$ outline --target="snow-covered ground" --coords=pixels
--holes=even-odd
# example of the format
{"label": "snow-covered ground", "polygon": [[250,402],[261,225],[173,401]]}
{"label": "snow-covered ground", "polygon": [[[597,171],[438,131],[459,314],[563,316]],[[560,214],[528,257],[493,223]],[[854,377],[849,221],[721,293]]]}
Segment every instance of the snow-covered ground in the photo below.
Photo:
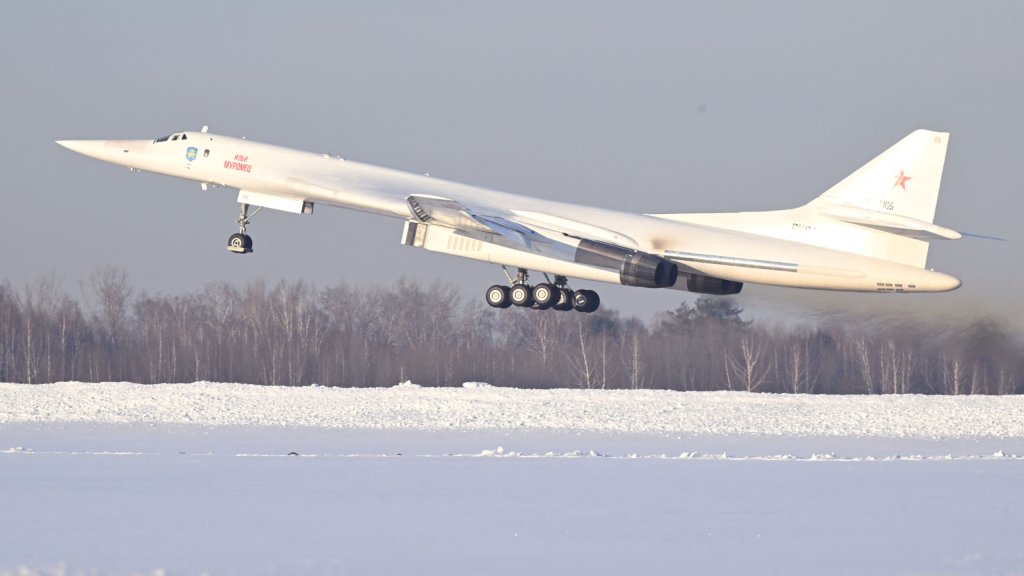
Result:
{"label": "snow-covered ground", "polygon": [[650,391],[517,390],[470,384],[453,390],[403,385],[388,389],[280,388],[208,383],[161,385],[63,383],[52,385],[0,384],[0,574],[468,574],[680,574],[1024,574],[1024,551],[1018,545],[1024,490],[1024,397],[832,397]]}

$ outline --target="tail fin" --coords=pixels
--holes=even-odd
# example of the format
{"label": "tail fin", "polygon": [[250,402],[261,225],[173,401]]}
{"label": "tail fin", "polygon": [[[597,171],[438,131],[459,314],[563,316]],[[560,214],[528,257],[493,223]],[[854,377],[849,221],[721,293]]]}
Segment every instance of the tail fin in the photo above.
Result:
{"label": "tail fin", "polygon": [[926,240],[939,238],[956,239],[961,236],[954,231],[933,224],[949,137],[948,133],[917,130],[854,172],[807,205],[821,215],[846,225],[853,224],[856,228],[844,232],[840,227],[830,227],[834,239],[842,238],[850,251],[919,267],[925,267],[929,245]]}
{"label": "tail fin", "polygon": [[926,223],[933,223],[948,142],[948,134],[918,129],[831,188],[810,204],[814,206],[825,205],[851,205],[867,210],[907,217]]}

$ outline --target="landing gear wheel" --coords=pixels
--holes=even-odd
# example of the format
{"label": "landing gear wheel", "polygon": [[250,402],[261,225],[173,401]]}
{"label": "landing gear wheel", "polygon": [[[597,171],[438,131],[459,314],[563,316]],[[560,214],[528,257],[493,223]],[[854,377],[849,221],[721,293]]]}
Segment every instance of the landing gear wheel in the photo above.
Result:
{"label": "landing gear wheel", "polygon": [[495,285],[487,289],[485,297],[488,304],[493,307],[502,309],[510,307],[512,304],[510,297],[510,291],[507,286]]}
{"label": "landing gear wheel", "polygon": [[532,292],[533,305],[538,309],[543,310],[550,308],[558,301],[560,294],[557,288],[550,284],[542,283],[533,287]]}
{"label": "landing gear wheel", "polygon": [[573,291],[567,288],[560,288],[558,291],[559,297],[556,303],[551,307],[555,310],[560,311],[568,311],[573,310]]}
{"label": "landing gear wheel", "polygon": [[253,244],[251,237],[245,234],[239,233],[230,235],[227,247],[229,251],[242,254],[251,253]]}
{"label": "landing gear wheel", "polygon": [[524,284],[515,284],[510,290],[510,299],[512,304],[523,307],[528,307],[532,305],[533,301],[530,287]]}
{"label": "landing gear wheel", "polygon": [[253,243],[251,237],[246,234],[246,229],[252,217],[259,213],[262,207],[257,207],[255,211],[249,214],[249,204],[240,204],[240,212],[237,221],[239,228],[239,233],[233,234],[229,237],[227,248],[231,252],[243,254],[252,252]]}
{"label": "landing gear wheel", "polygon": [[596,311],[600,304],[600,298],[596,292],[589,290],[577,290],[573,296],[573,305],[576,310],[580,312],[589,313]]}

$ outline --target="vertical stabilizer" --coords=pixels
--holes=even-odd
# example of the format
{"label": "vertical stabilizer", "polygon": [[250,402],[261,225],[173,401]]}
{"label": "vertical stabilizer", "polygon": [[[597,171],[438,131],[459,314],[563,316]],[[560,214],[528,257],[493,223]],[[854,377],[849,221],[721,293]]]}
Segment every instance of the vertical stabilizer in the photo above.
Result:
{"label": "vertical stabilizer", "polygon": [[812,206],[833,205],[853,206],[868,210],[908,217],[927,223],[933,223],[947,147],[949,134],[918,129],[828,190],[811,204]]}
{"label": "vertical stabilizer", "polygon": [[844,232],[839,226],[832,227],[833,239],[844,239],[846,250],[919,267],[926,267],[929,243],[925,240],[936,237],[921,231],[941,228],[930,225],[934,219],[949,137],[948,133],[918,129],[838,183],[808,205],[823,215],[828,215],[853,228]]}

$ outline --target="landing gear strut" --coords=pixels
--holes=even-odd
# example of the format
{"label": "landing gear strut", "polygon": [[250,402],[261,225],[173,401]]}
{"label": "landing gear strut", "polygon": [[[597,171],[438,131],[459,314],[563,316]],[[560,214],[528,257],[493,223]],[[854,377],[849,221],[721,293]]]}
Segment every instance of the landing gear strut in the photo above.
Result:
{"label": "landing gear strut", "polygon": [[575,310],[586,313],[594,312],[599,307],[600,299],[596,292],[589,290],[573,291],[567,287],[568,279],[564,276],[555,276],[554,280],[532,286],[528,283],[528,271],[519,267],[514,278],[503,266],[510,286],[496,285],[489,287],[486,293],[486,301],[490,306],[503,309],[511,306],[528,307],[539,310],[553,309],[560,311]]}
{"label": "landing gear strut", "polygon": [[249,214],[249,204],[242,204],[239,216],[236,220],[239,226],[239,233],[233,234],[229,237],[227,249],[232,252],[241,254],[245,254],[253,252],[253,245],[252,238],[246,234],[246,228],[250,221],[263,207],[259,207],[251,214]]}

